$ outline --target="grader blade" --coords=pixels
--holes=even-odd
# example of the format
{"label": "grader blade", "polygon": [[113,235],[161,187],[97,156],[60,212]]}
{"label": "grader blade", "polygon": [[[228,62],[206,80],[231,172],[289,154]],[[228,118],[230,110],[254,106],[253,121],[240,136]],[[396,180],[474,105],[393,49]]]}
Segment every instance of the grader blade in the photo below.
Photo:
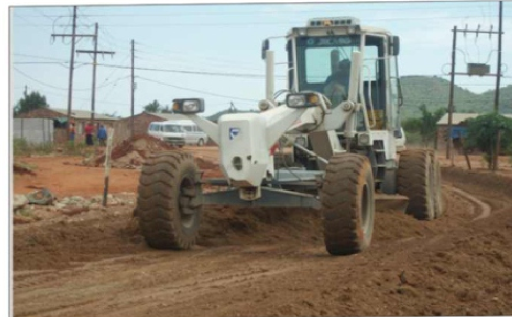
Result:
{"label": "grader blade", "polygon": [[376,212],[396,212],[405,213],[409,203],[409,198],[405,196],[400,195],[396,195],[376,194],[375,198],[376,204]]}

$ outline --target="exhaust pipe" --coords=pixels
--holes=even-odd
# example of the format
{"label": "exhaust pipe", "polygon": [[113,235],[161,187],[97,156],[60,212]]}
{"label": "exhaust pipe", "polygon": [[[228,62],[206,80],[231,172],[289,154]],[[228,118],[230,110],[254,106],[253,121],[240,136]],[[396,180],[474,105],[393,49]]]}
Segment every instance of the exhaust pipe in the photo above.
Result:
{"label": "exhaust pipe", "polygon": [[273,96],[274,92],[274,52],[267,49],[266,54],[266,60],[265,58],[266,64],[266,99],[272,101],[273,104],[274,100]]}

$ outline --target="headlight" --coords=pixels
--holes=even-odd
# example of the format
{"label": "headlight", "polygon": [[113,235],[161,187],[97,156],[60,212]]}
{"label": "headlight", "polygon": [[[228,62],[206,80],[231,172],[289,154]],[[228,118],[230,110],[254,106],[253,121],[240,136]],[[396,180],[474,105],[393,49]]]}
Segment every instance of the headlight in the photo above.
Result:
{"label": "headlight", "polygon": [[287,96],[286,103],[288,107],[293,108],[302,108],[315,107],[320,106],[320,100],[319,96],[315,93],[299,93],[295,94],[290,94]]}
{"label": "headlight", "polygon": [[306,139],[303,137],[297,137],[294,142],[303,147],[306,147]]}
{"label": "headlight", "polygon": [[173,102],[173,106],[172,108],[174,112],[179,113],[187,114],[190,113],[200,113],[204,111],[204,100],[201,98],[191,98],[189,99],[174,99]]}

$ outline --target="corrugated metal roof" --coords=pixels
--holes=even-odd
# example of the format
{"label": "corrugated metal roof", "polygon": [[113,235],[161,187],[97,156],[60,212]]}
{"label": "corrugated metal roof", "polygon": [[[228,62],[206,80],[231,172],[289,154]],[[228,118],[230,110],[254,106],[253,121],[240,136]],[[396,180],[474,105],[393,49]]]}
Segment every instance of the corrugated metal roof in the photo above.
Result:
{"label": "corrugated metal roof", "polygon": [[[90,119],[91,117],[91,111],[83,110],[72,110],[71,113],[72,117],[76,119]],[[119,120],[119,118],[111,117],[103,114],[95,113],[95,120],[106,120],[115,121]],[[67,109],[60,109],[50,108],[48,109],[63,114],[63,116],[67,116]]]}
{"label": "corrugated metal roof", "polygon": [[[468,119],[477,117],[478,116],[482,114],[476,113],[453,113],[452,119],[453,125],[457,125],[463,122]],[[437,125],[447,125],[448,123],[448,113],[445,113],[437,123]],[[501,114],[507,117],[512,118],[512,114]]]}

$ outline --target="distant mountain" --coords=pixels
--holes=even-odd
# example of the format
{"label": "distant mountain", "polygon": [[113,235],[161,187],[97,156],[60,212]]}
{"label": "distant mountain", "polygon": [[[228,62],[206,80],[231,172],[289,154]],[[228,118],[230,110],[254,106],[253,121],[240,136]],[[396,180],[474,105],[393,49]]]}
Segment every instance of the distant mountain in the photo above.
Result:
{"label": "distant mountain", "polygon": [[[402,76],[401,83],[404,102],[404,106],[402,109],[402,118],[415,117],[420,115],[419,107],[424,104],[432,111],[441,107],[446,108],[448,104],[450,81],[436,76]],[[474,93],[468,90],[455,85],[454,90],[454,104],[456,112],[470,113],[468,112],[479,113],[492,111],[494,104],[494,95],[495,89],[479,94]],[[500,112],[505,113],[512,113],[512,86],[508,86],[500,89]]]}
{"label": "distant mountain", "polygon": [[[402,76],[401,82],[404,104],[402,108],[402,118],[419,117],[420,113],[419,107],[424,103],[431,112],[439,108],[447,108],[449,93],[450,81],[440,77],[434,76]],[[454,103],[456,112],[467,113],[485,113],[493,110],[494,106],[494,94],[495,90],[490,90],[480,94],[474,93],[466,89],[455,85],[454,90]],[[505,113],[512,114],[512,85],[500,88],[500,112]],[[219,112],[206,118],[212,121],[217,122],[220,116],[226,113],[233,113],[235,110],[231,108]],[[243,111],[238,110],[235,112],[258,112],[257,110]]]}

